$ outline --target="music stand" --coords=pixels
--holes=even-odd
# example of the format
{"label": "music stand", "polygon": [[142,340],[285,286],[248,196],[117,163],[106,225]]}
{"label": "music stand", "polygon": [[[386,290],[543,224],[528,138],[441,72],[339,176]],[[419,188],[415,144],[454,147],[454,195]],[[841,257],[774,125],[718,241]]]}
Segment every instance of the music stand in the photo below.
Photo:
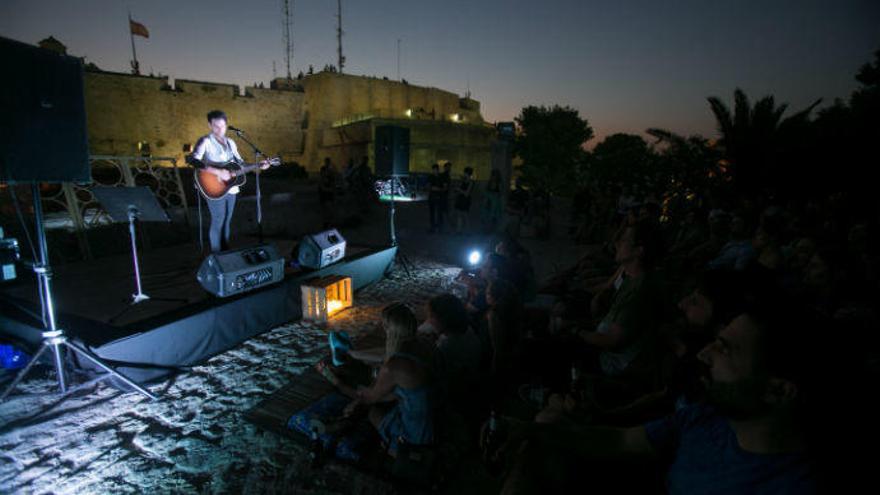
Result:
{"label": "music stand", "polygon": [[144,301],[152,299],[160,301],[177,302],[185,302],[185,299],[152,298],[143,292],[138,259],[135,221],[170,222],[169,218],[148,187],[143,186],[139,187],[96,187],[91,190],[99,202],[114,223],[128,223],[136,287],[137,293],[133,294],[131,304],[121,312],[109,320],[113,322],[134,306]]}

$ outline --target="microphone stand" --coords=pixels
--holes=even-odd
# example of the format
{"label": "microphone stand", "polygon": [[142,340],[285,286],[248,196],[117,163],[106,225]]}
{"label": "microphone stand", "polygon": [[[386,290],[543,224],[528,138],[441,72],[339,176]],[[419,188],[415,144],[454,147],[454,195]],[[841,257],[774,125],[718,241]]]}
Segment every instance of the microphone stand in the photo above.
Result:
{"label": "microphone stand", "polygon": [[[261,196],[260,177],[261,169],[257,168],[255,171],[256,197],[257,217],[258,237],[260,245],[264,242],[263,235],[262,219]],[[254,153],[256,162],[260,162],[260,157],[265,157],[261,150],[252,142],[246,137],[244,131],[239,130],[235,130],[236,135],[251,147]]]}

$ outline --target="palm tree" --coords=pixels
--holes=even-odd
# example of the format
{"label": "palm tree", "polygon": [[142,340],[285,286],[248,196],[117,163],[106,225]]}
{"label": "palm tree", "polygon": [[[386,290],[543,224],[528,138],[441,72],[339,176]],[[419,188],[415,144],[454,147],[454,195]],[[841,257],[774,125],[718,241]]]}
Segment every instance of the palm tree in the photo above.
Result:
{"label": "palm tree", "polygon": [[734,91],[734,105],[733,112],[719,97],[709,97],[708,101],[716,119],[720,136],[719,143],[731,167],[731,173],[738,188],[748,191],[754,191],[763,185],[777,184],[790,169],[785,162],[785,151],[800,139],[804,139],[810,113],[822,100],[818,99],[810,106],[788,117],[782,118],[789,106],[783,103],[777,106],[772,95],[764,96],[752,106],[744,92],[738,88]]}

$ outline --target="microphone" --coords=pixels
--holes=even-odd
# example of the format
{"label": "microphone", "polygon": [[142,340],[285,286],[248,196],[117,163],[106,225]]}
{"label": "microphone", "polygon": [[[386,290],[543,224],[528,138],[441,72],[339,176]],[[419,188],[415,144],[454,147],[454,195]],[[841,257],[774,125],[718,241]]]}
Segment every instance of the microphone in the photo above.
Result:
{"label": "microphone", "polygon": [[243,130],[233,126],[227,126],[227,129],[237,133],[243,134],[244,132]]}

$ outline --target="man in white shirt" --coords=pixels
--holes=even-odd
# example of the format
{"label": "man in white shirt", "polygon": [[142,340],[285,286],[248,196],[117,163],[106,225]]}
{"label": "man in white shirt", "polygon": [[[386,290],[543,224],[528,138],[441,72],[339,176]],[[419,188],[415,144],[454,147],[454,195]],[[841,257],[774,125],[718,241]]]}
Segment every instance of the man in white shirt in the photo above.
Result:
{"label": "man in white shirt", "polygon": [[[231,176],[228,170],[211,166],[210,163],[218,164],[233,161],[241,163],[243,160],[234,141],[226,136],[227,124],[227,116],[223,111],[213,110],[206,115],[211,133],[199,139],[192,155],[194,165],[215,175],[223,181],[229,180]],[[240,191],[239,186],[234,186],[221,199],[207,199],[208,208],[211,214],[209,237],[212,252],[229,249],[230,226],[236,200],[236,196]],[[264,164],[263,168],[267,168],[269,164]]]}

